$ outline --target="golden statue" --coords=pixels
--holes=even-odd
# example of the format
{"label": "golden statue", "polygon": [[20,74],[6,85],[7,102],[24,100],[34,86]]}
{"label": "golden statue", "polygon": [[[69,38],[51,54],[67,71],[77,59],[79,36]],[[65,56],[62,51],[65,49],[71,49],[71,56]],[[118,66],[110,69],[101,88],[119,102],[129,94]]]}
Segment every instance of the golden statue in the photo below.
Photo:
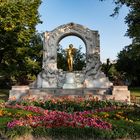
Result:
{"label": "golden statue", "polygon": [[71,44],[70,43],[69,48],[66,49],[67,53],[67,59],[68,69],[69,71],[73,71],[73,57],[74,53],[76,50],[77,49],[72,47],[74,46]]}

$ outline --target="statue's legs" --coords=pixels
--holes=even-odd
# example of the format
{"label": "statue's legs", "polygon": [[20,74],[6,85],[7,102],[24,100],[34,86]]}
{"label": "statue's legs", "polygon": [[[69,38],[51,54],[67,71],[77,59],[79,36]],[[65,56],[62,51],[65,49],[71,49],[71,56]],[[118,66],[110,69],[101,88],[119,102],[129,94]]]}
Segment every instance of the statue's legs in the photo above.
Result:
{"label": "statue's legs", "polygon": [[70,71],[73,71],[73,58],[71,56],[70,61]]}

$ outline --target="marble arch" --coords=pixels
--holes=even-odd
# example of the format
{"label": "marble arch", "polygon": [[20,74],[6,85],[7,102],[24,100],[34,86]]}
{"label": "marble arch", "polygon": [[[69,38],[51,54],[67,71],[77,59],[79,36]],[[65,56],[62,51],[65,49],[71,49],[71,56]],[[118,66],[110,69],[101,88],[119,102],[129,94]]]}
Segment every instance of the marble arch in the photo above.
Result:
{"label": "marble arch", "polygon": [[[100,57],[100,51],[99,36],[98,31],[91,30],[79,24],[72,23],[68,23],[60,26],[55,29],[51,31],[48,31],[44,33],[44,37],[43,58],[43,62],[42,71],[38,76],[35,87],[40,88],[85,88],[104,87],[109,87],[111,84],[107,78],[105,76],[100,70],[101,66]],[[78,36],[81,40],[82,39],[85,44],[86,48],[86,68],[85,68],[81,71],[70,73],[57,68],[57,53],[58,43],[65,37],[70,35]],[[68,77],[73,77],[71,85],[71,86],[65,86],[67,83],[68,74],[72,75]],[[72,84],[74,85],[73,87]]]}
{"label": "marble arch", "polygon": [[57,44],[59,44],[59,42],[62,42],[60,41],[67,37],[72,36],[77,37],[83,41],[84,43],[86,48],[87,45],[85,41],[86,40],[82,40],[84,39],[79,35],[75,33],[68,33],[70,34],[66,34],[59,39]]}
{"label": "marble arch", "polygon": [[[69,24],[62,25],[50,32],[45,32],[44,39],[44,56],[43,54],[44,59],[43,63],[43,67],[45,66],[48,59],[52,58],[51,60],[55,69],[57,66],[57,52],[58,44],[60,41],[61,40],[67,36],[72,35],[79,37],[85,44],[86,48],[86,54],[88,59],[89,55],[91,57],[98,57],[98,61],[100,61],[99,58],[100,60],[99,50],[100,52],[99,41],[99,36],[98,31],[94,31],[87,28],[81,25],[73,23],[69,23]],[[87,62],[89,63],[88,60]],[[86,64],[89,65],[91,64]]]}

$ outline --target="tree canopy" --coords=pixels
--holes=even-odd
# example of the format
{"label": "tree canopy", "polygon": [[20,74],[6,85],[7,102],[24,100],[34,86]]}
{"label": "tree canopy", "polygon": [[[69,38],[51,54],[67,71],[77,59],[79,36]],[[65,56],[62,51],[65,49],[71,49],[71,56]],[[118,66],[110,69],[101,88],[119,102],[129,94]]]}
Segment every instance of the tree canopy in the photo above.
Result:
{"label": "tree canopy", "polygon": [[31,57],[34,53],[34,49],[32,45],[32,40],[36,35],[36,25],[41,22],[39,18],[38,8],[41,3],[41,1],[40,0],[28,1],[18,0],[12,1],[2,0],[0,3],[0,75],[9,77],[10,78],[15,77],[17,81],[18,80],[23,76],[23,77],[29,73],[29,71],[28,67],[32,66],[37,67],[36,60]]}
{"label": "tree canopy", "polygon": [[132,83],[130,84],[134,86],[139,86],[140,80],[140,46],[138,45],[131,44],[133,45],[126,46],[118,55],[118,60],[116,66],[117,70],[124,74],[127,80],[128,80]]}

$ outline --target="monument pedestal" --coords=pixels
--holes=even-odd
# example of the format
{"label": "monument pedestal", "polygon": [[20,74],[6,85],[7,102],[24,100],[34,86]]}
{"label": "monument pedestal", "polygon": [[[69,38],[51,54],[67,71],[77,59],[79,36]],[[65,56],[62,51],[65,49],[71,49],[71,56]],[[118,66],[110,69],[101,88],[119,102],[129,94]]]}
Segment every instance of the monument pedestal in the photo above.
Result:
{"label": "monument pedestal", "polygon": [[66,73],[65,84],[64,82],[63,89],[75,89],[76,88],[75,77],[75,73],[69,72],[70,73]]}
{"label": "monument pedestal", "polygon": [[64,96],[72,97],[79,97],[79,96],[87,98],[86,97],[92,96],[99,99],[100,100],[112,100],[130,102],[130,90],[129,92],[127,86],[114,86],[113,89],[103,88],[81,88],[73,89],[68,86],[70,85],[66,85],[69,89],[49,88],[51,89],[41,88],[30,88],[27,86],[13,86],[11,92],[10,90],[9,102],[14,101],[18,102],[24,99],[30,100],[34,99],[35,100],[46,100],[52,97],[52,98]]}

